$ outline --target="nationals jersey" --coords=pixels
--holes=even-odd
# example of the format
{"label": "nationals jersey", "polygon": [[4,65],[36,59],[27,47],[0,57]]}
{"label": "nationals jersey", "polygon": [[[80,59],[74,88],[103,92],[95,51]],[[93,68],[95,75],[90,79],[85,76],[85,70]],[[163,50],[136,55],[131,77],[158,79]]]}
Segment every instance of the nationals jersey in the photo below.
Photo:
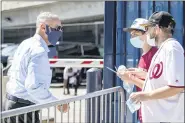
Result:
{"label": "nationals jersey", "polygon": [[[149,67],[151,63],[151,61],[154,55],[157,51],[158,49],[156,47],[152,47],[148,52],[142,55],[139,61],[138,68],[139,68],[147,72],[148,72]],[[138,114],[138,118],[140,121],[142,123],[142,118],[141,109],[139,109]],[[142,91],[142,89],[136,86],[137,93],[139,91]],[[144,80],[143,78],[142,80]]]}
{"label": "nationals jersey", "polygon": [[[162,43],[160,47],[152,59],[150,67],[148,71],[147,77],[145,81],[145,84],[142,91],[149,92],[165,86],[178,87],[176,88],[181,87],[180,88],[184,87],[184,50],[180,44],[176,39],[170,38],[168,39]],[[141,105],[143,120],[143,122],[184,122],[184,92],[181,92],[171,97],[162,99],[152,100],[142,102],[142,107]]]}

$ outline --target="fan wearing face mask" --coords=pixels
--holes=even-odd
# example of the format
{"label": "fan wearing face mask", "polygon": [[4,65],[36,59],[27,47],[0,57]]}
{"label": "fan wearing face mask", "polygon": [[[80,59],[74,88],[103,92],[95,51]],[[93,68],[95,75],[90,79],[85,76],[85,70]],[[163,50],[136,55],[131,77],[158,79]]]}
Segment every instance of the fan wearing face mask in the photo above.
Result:
{"label": "fan wearing face mask", "polygon": [[142,114],[142,118],[143,122],[173,122],[175,123],[180,122],[184,122],[184,50],[180,43],[176,39],[172,38],[174,31],[176,23],[173,17],[170,13],[163,11],[158,12],[154,12],[150,17],[148,23],[140,25],[148,29],[147,32],[147,41],[149,45],[156,46],[158,47],[158,50],[152,59],[146,78],[145,82],[143,81],[144,84],[141,84],[142,92],[135,92],[130,95],[130,99],[136,103],[141,103]]}
{"label": "fan wearing face mask", "polygon": [[[129,32],[131,37],[130,42],[135,48],[141,48],[142,50],[142,55],[139,61],[138,68],[131,68],[127,70],[132,70],[136,71],[140,69],[141,70],[145,73],[148,71],[151,61],[152,57],[153,57],[157,50],[157,48],[149,45],[147,42],[147,40],[146,29],[142,26],[139,24],[144,24],[148,22],[148,20],[142,18],[139,18],[135,19],[130,28],[124,28],[123,31]],[[123,81],[128,80],[128,75],[125,71],[125,75],[120,76]],[[142,121],[141,110],[139,110],[138,114],[138,118],[141,123]],[[139,81],[144,80],[144,77],[138,77],[140,78],[134,81]],[[136,86],[137,91],[141,91],[141,89],[139,85],[137,88]]]}
{"label": "fan wearing face mask", "polygon": [[144,24],[148,22],[148,20],[142,18],[138,18],[136,19],[135,19],[130,28],[124,28],[123,31],[129,32],[131,37],[130,39],[130,43],[136,48],[141,48],[142,50],[142,55],[139,62],[138,67],[139,68],[144,71],[148,71],[150,64],[151,60],[153,56],[156,52],[157,51],[157,47],[152,46],[148,44],[147,37],[147,35],[145,27],[141,26],[141,24]]}

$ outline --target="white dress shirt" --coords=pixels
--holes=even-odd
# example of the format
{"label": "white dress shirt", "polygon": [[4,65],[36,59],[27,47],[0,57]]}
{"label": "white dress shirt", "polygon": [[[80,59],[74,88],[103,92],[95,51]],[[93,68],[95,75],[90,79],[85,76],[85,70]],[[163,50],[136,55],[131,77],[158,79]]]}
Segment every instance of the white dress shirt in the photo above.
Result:
{"label": "white dress shirt", "polygon": [[49,50],[47,45],[40,35],[36,34],[34,36],[30,38],[23,41],[19,46],[17,50],[14,55],[13,61],[9,73],[10,78],[6,86],[7,92],[8,93],[22,99],[28,100],[35,103],[44,103],[52,101],[57,100],[51,93],[49,90],[52,74],[48,58],[48,54]]}
{"label": "white dress shirt", "polygon": [[[73,75],[76,73],[79,75],[80,74],[79,70],[80,72],[81,68],[72,68],[72,72],[70,72],[68,71],[70,67],[65,67],[63,76],[64,80],[67,80],[70,76],[69,82],[71,84],[76,84],[77,81],[76,76],[74,76]],[[74,77],[70,77],[72,76],[73,76]]]}

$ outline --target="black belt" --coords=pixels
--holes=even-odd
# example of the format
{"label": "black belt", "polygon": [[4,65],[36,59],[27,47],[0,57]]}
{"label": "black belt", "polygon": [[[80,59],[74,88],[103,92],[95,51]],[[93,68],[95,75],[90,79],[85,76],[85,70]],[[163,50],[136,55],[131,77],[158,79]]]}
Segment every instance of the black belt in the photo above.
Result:
{"label": "black belt", "polygon": [[25,104],[29,104],[30,105],[34,104],[34,103],[28,100],[23,100],[25,99],[18,98],[15,96],[8,94],[6,94],[6,98],[15,102],[17,102]]}

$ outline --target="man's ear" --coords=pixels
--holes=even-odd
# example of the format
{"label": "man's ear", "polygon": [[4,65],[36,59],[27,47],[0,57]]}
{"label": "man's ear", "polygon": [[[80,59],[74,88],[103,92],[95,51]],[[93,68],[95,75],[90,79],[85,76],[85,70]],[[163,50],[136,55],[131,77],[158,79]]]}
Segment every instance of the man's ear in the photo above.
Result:
{"label": "man's ear", "polygon": [[46,30],[46,25],[42,23],[40,23],[39,27],[41,31],[45,32]]}
{"label": "man's ear", "polygon": [[156,33],[160,33],[161,31],[161,29],[159,25],[156,25],[156,31],[155,29]]}

